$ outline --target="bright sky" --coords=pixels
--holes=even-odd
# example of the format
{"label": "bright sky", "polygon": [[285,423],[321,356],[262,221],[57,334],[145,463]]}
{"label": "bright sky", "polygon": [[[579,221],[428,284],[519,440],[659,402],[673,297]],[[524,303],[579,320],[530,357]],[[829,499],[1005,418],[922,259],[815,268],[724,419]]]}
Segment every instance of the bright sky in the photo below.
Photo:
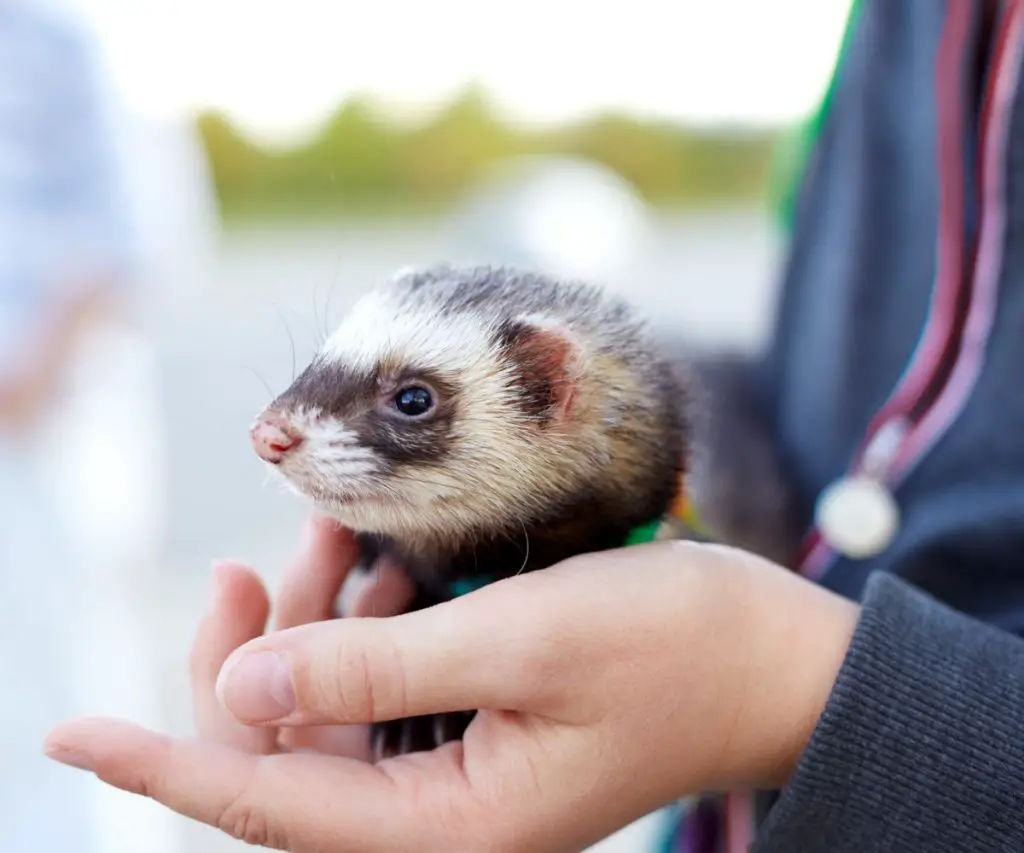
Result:
{"label": "bright sky", "polygon": [[314,125],[348,93],[367,90],[409,110],[429,109],[473,79],[483,84],[513,118],[536,122],[559,121],[605,106],[695,122],[738,121],[761,124],[791,120],[807,113],[820,95],[833,63],[850,0],[634,0],[619,4],[577,0],[518,0],[514,4],[460,0],[200,0],[77,0],[86,6],[104,39],[116,78],[134,105],[161,116],[201,106],[224,107],[259,132],[288,136]]}

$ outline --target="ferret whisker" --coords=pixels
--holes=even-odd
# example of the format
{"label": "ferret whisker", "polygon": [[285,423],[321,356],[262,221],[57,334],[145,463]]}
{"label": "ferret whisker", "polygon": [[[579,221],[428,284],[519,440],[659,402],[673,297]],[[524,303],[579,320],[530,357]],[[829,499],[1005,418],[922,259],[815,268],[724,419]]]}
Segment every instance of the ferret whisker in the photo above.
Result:
{"label": "ferret whisker", "polygon": [[[336,272],[334,280],[329,288],[324,311],[324,320],[323,341],[326,341],[330,336],[331,331],[330,326],[330,310],[333,297],[337,287],[340,271]],[[340,266],[340,254],[339,256],[339,268]]]}
{"label": "ferret whisker", "polygon": [[267,392],[270,398],[273,398],[275,395],[270,385],[262,375],[253,366],[232,362],[226,362],[226,365],[232,368],[246,371],[253,374],[261,383]]}
{"label": "ferret whisker", "polygon": [[520,519],[520,523],[522,527],[525,539],[525,554],[523,562],[516,574],[516,576],[520,575],[525,569],[529,561],[530,549],[529,533],[524,523]]}
{"label": "ferret whisker", "polygon": [[324,340],[321,329],[325,328],[325,324],[322,324],[319,317],[319,312],[315,289],[312,295],[314,322],[314,339],[318,349],[322,346]]}
{"label": "ferret whisker", "polygon": [[336,258],[334,273],[329,288],[324,310],[324,321],[322,338],[319,346],[322,346],[330,336],[331,331],[329,327],[331,302],[338,285],[340,277],[342,260],[344,252],[343,248],[339,246]]}
{"label": "ferret whisker", "polygon": [[276,314],[284,327],[290,343],[291,361],[291,376],[293,382],[297,374],[297,357],[294,336],[279,306],[275,305],[273,307]]}
{"label": "ferret whisker", "polygon": [[288,492],[288,485],[275,476],[274,472],[268,469],[264,473],[261,489],[265,490],[274,485],[275,485],[283,492]]}

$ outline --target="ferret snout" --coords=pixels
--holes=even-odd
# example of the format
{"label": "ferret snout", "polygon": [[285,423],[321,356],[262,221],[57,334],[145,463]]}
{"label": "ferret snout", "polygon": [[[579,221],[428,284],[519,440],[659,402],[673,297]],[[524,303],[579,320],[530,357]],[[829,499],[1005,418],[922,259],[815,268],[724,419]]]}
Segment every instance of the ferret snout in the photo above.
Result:
{"label": "ferret snout", "polygon": [[288,454],[294,450],[302,443],[303,437],[295,428],[290,425],[279,415],[272,413],[264,413],[257,420],[250,432],[252,443],[256,453],[264,461],[271,464],[280,464]]}

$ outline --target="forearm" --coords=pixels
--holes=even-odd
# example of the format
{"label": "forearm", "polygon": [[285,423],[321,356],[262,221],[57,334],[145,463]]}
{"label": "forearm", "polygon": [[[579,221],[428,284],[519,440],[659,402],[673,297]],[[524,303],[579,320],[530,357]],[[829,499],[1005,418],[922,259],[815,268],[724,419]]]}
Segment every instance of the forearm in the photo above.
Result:
{"label": "forearm", "polygon": [[950,853],[1022,850],[1024,841],[1024,641],[955,612],[881,572],[869,581],[858,628],[826,709],[792,779],[764,825],[756,853],[799,850],[808,853],[887,853]]}
{"label": "forearm", "polygon": [[40,312],[33,329],[26,333],[23,347],[15,359],[0,375],[0,428],[19,430],[30,426],[37,421],[52,399],[66,375],[76,350],[85,336],[98,324],[115,317],[117,305],[114,285],[106,281],[91,281],[81,286],[63,289],[66,295]]}

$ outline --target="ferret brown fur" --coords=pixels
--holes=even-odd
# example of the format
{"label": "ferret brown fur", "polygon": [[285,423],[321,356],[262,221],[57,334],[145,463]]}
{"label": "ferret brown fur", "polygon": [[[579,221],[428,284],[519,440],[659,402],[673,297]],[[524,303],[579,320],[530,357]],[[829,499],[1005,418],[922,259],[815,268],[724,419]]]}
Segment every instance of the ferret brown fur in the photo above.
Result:
{"label": "ferret brown fur", "polygon": [[[417,608],[450,598],[453,582],[486,575],[495,579],[544,568],[578,554],[619,547],[635,527],[663,516],[684,481],[699,428],[705,444],[720,456],[724,448],[712,421],[695,415],[698,379],[685,360],[674,357],[626,302],[585,283],[558,281],[540,274],[503,267],[458,268],[444,265],[403,273],[359,301],[303,373],[262,412],[253,433],[265,456],[292,487],[360,535],[367,552],[391,551],[418,585]],[[389,723],[377,728],[379,749],[385,754],[432,747],[460,734],[472,714]],[[727,513],[710,513],[728,524]],[[703,496],[719,498],[705,486]],[[697,463],[707,469],[707,453]]]}

